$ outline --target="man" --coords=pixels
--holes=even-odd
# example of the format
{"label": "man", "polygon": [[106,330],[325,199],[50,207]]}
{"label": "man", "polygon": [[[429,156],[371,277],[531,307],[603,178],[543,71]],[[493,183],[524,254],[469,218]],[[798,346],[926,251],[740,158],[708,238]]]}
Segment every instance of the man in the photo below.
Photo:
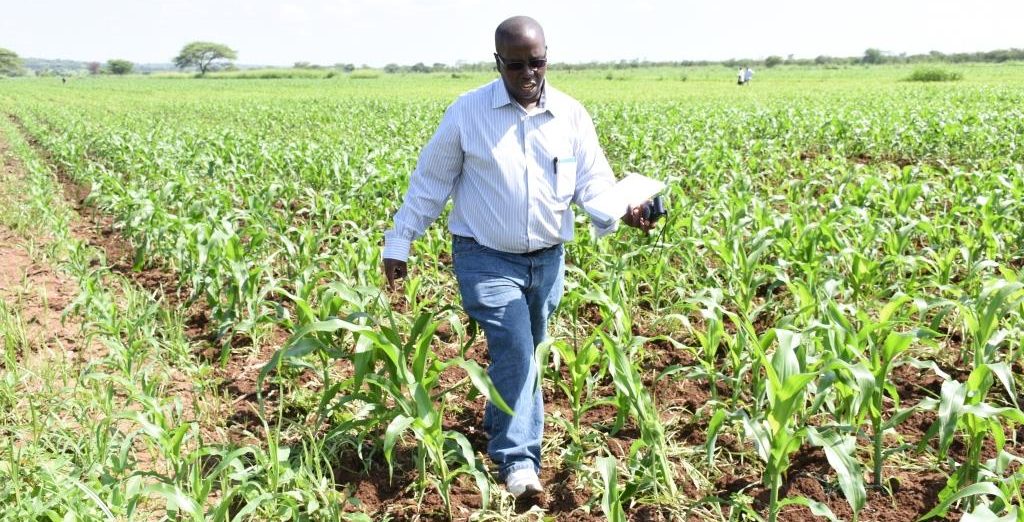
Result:
{"label": "man", "polygon": [[[423,149],[403,204],[394,217],[394,227],[385,234],[383,269],[390,287],[406,275],[410,245],[438,217],[450,195],[454,203],[448,225],[453,237],[454,269],[465,310],[484,330],[491,362],[487,370],[500,395],[515,412],[510,416],[488,403],[483,425],[489,436],[488,453],[511,494],[528,500],[543,493],[539,477],[543,423],[543,407],[534,349],[545,338],[548,318],[559,302],[563,290],[564,258],[562,243],[573,239],[574,216],[569,204],[586,202],[615,184],[613,174],[599,144],[593,122],[581,104],[545,83],[547,49],[542,28],[533,18],[519,16],[502,21],[495,33],[497,80],[459,97],[447,110],[434,136]],[[622,222],[646,231],[652,227],[638,208],[628,211]],[[616,230],[617,222],[594,223],[599,235]]]}

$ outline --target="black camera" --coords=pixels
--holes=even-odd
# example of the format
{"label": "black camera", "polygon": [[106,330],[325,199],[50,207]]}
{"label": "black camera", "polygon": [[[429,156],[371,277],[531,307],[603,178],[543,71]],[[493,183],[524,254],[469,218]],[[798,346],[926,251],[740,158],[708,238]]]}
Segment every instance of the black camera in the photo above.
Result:
{"label": "black camera", "polygon": [[653,200],[649,203],[645,203],[642,208],[642,215],[644,219],[652,223],[656,222],[659,219],[667,215],[667,208],[665,207],[663,197],[659,195],[653,198]]}

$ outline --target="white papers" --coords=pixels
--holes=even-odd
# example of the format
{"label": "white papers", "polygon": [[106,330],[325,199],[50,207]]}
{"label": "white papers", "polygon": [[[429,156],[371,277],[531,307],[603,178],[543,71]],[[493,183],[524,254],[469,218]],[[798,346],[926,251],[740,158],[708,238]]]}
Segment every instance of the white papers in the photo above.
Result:
{"label": "white papers", "polygon": [[638,206],[642,204],[665,188],[665,183],[639,174],[632,173],[626,176],[608,189],[584,204],[584,210],[590,214],[596,221],[607,225],[623,217],[629,208]]}

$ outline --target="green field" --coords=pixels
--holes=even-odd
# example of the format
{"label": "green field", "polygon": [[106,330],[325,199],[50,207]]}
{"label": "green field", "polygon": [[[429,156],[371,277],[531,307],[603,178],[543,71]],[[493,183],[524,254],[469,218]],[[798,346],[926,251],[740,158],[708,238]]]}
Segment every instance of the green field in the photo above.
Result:
{"label": "green field", "polygon": [[807,520],[812,513],[847,520],[914,520],[925,517],[1024,521],[1024,415],[1017,404],[1024,365],[1024,64],[943,66],[963,77],[951,82],[910,82],[911,66],[758,69],[751,85],[736,87],[732,67],[549,71],[548,81],[585,103],[615,173],[638,172],[668,182],[669,215],[648,238],[630,229],[596,241],[581,216],[567,254],[566,294],[552,322],[552,342],[540,348],[547,415],[543,474],[550,498],[546,512],[522,514],[489,472],[480,422],[488,387],[485,345],[459,306],[444,215],[414,247],[410,276],[400,294],[384,293],[379,251],[421,150],[454,97],[495,77],[493,73],[345,75],[288,79],[153,77],[2,80],[0,84],[1,256],[52,267],[71,289],[55,309],[74,332],[59,339],[31,333],[40,287],[27,267],[0,294],[0,520],[503,520],[512,518],[573,520]]}

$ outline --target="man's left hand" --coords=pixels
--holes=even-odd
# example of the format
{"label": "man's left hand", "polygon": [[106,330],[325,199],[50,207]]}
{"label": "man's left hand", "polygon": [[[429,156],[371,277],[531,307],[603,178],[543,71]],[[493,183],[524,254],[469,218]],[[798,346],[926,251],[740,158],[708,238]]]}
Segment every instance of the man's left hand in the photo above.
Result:
{"label": "man's left hand", "polygon": [[644,205],[649,205],[652,201],[647,201],[642,205],[635,207],[629,207],[626,214],[622,218],[623,223],[629,226],[640,229],[646,233],[647,232],[654,228],[654,222],[643,217]]}

